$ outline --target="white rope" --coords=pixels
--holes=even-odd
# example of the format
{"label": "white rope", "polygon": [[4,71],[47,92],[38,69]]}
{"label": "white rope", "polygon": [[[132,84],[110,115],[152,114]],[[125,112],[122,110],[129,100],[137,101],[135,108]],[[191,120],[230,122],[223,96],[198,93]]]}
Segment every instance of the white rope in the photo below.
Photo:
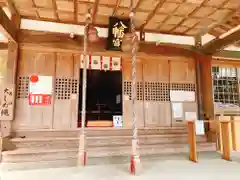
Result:
{"label": "white rope", "polygon": [[138,156],[137,152],[135,148],[139,148],[135,146],[139,145],[138,144],[138,136],[137,122],[136,115],[136,106],[137,94],[136,89],[137,91],[136,72],[136,52],[137,40],[134,38],[138,38],[135,35],[134,17],[133,0],[131,0],[130,11],[130,16],[131,32],[134,36],[131,43],[132,43],[132,122],[133,144],[132,143],[133,149],[133,155],[135,159],[137,155]]}

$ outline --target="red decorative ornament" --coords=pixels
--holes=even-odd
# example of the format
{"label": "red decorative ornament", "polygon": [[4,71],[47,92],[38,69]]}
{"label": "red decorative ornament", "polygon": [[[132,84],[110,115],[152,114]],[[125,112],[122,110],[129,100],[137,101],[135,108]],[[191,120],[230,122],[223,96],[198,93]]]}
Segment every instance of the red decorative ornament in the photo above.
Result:
{"label": "red decorative ornament", "polygon": [[37,75],[34,75],[30,76],[30,80],[33,84],[34,83],[38,82],[39,78]]}
{"label": "red decorative ornament", "polygon": [[99,38],[97,29],[95,27],[91,26],[90,26],[88,30],[88,38],[89,42],[94,42],[98,41]]}

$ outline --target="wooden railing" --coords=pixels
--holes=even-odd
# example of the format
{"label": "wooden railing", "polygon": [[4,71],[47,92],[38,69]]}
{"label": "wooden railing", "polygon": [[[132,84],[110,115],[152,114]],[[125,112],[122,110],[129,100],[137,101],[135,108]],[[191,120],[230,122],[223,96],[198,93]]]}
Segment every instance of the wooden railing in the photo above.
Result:
{"label": "wooden railing", "polygon": [[[222,154],[222,158],[228,161],[232,160],[231,159],[231,151],[233,150],[237,151],[239,146],[240,146],[240,137],[237,133],[236,129],[240,129],[240,120],[204,120],[204,123],[210,123],[215,126],[215,135],[216,151],[220,151]],[[187,121],[188,133],[189,153],[189,159],[194,162],[198,162],[197,150],[196,133],[196,129],[195,122],[197,122],[193,120],[189,120]]]}

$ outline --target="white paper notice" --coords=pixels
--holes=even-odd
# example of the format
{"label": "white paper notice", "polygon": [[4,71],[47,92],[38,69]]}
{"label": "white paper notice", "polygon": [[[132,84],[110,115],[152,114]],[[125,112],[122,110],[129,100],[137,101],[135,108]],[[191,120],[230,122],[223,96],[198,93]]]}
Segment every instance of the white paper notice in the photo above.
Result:
{"label": "white paper notice", "polygon": [[183,116],[183,108],[182,103],[172,103],[172,107],[173,115],[174,118],[182,118]]}
{"label": "white paper notice", "polygon": [[53,83],[52,76],[38,76],[39,80],[35,83],[31,82],[30,80],[29,83],[29,93],[34,94],[52,94],[53,90]]}
{"label": "white paper notice", "polygon": [[196,135],[204,135],[205,134],[204,125],[204,121],[200,120],[196,120],[195,123]]}
{"label": "white paper notice", "polygon": [[186,102],[191,102],[195,101],[195,92],[193,91],[170,91],[170,100],[172,101],[181,102],[188,101]]}
{"label": "white paper notice", "polygon": [[197,113],[195,112],[185,112],[185,120],[197,120]]}
{"label": "white paper notice", "polygon": [[119,127],[117,128],[122,127],[123,127],[123,121],[122,116],[118,115],[114,116],[113,117],[113,121],[114,127]]}

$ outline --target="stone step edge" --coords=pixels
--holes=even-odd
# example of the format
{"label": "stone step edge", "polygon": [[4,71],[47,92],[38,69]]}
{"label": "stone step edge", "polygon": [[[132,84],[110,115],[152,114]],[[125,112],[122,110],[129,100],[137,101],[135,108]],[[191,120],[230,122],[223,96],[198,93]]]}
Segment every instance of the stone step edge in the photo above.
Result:
{"label": "stone step edge", "polygon": [[[12,142],[21,142],[38,141],[36,142],[43,141],[53,141],[72,140],[78,140],[81,138],[77,137],[57,137],[55,138],[51,137],[41,138],[37,137],[39,138],[13,138],[9,140]],[[166,134],[148,135],[139,135],[139,138],[173,138],[184,137],[188,137],[188,135],[184,133],[182,134]],[[103,136],[99,137],[86,137],[88,141],[89,140],[99,140],[116,139],[132,139],[132,136]]]}
{"label": "stone step edge", "polygon": [[[14,150],[8,151],[4,151],[3,150],[2,155],[12,155],[29,154],[36,154],[47,153],[64,152],[74,152],[78,151],[78,148],[62,149],[45,149],[35,148],[37,149],[31,148],[19,148]],[[169,145],[173,147],[184,146],[188,146],[188,144],[184,143],[178,143],[170,144],[165,143],[161,144],[153,145],[149,145],[141,146],[140,144],[140,149],[147,148],[158,148],[164,145],[164,146]],[[131,146],[122,146],[120,147],[119,146],[115,147],[106,148],[100,147],[89,148],[86,150],[92,150],[90,151],[97,150],[95,151],[104,150],[113,150],[115,149],[120,150],[118,149],[122,147],[127,148],[127,147],[131,148]],[[209,146],[214,144],[216,143],[203,142],[199,142],[201,143],[197,143],[197,145],[209,145]]]}
{"label": "stone step edge", "polygon": [[[81,130],[81,128],[75,128],[73,129],[39,129],[35,130],[33,129],[19,130],[15,130],[14,133],[25,132],[80,132]],[[143,128],[138,128],[139,131],[144,130],[176,130],[174,129],[182,130],[186,130],[187,128],[187,126],[178,126],[166,127],[162,126],[162,127]],[[116,131],[127,130],[132,131],[132,128],[111,128],[113,127],[108,128],[104,128],[98,127],[100,128],[85,128],[85,131]]]}

